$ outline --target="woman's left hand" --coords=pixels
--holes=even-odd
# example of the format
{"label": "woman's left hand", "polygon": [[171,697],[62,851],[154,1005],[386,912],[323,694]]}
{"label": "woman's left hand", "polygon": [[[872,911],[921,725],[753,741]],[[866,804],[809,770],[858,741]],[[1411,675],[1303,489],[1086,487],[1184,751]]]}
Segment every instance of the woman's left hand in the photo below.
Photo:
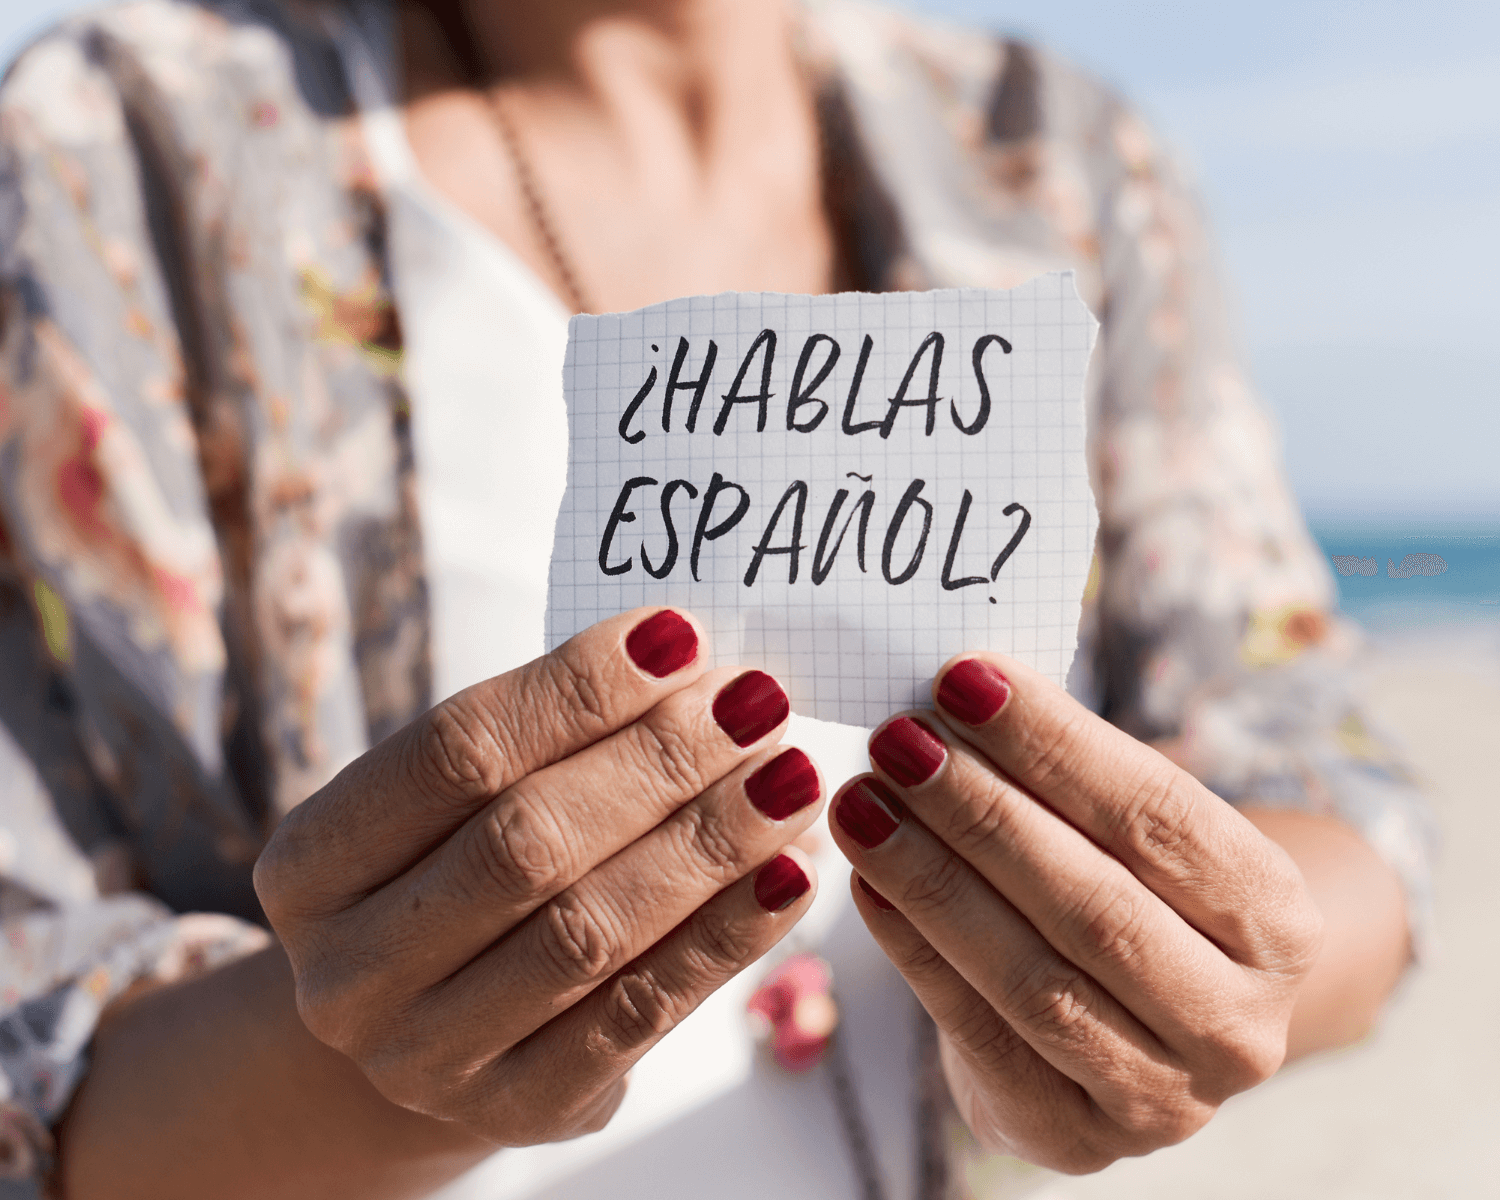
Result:
{"label": "woman's left hand", "polygon": [[1294,998],[1318,953],[1322,922],[1294,863],[1233,808],[1160,754],[1094,715],[1036,672],[996,654],[962,656],[946,665],[934,688],[941,721],[917,712],[895,717],[871,737],[871,757],[879,774],[850,781],[833,801],[834,833],[856,871],[854,892],[865,922],[938,1024],[944,1069],[961,1113],[983,1146],[1077,1174],[1184,1139],[1203,1125],[1225,1099],[1268,1078],[1283,1061]]}

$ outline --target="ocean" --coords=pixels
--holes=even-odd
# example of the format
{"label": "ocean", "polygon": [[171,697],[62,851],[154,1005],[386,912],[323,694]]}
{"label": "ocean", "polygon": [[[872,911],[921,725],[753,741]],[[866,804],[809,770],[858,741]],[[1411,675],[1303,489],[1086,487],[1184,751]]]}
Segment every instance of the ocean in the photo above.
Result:
{"label": "ocean", "polygon": [[1500,517],[1492,520],[1383,522],[1345,519],[1310,520],[1310,529],[1329,560],[1339,588],[1341,609],[1374,634],[1399,637],[1444,633],[1477,635],[1485,641],[1500,633]]}

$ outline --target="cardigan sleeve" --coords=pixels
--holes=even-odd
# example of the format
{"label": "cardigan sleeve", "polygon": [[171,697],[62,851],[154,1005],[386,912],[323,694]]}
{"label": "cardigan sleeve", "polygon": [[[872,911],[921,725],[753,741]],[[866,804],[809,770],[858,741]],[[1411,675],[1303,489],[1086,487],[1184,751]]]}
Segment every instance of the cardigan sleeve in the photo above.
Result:
{"label": "cardigan sleeve", "polygon": [[88,1044],[102,1009],[139,981],[178,978],[266,944],[264,931],[232,916],[175,915],[174,885],[215,871],[215,862],[159,859],[155,878],[132,848],[195,827],[208,835],[172,844],[218,844],[226,861],[243,860],[245,888],[256,842],[223,762],[221,570],[188,403],[172,285],[158,263],[166,216],[154,206],[128,110],[101,61],[97,34],[82,24],[64,26],[31,46],[8,72],[0,97],[0,662],[0,1143],[0,1176],[35,1189],[52,1152],[48,1126],[59,1117],[86,1069]]}
{"label": "cardigan sleeve", "polygon": [[1096,184],[1096,246],[1102,327],[1090,432],[1101,523],[1091,609],[1095,699],[1105,716],[1143,739],[1163,742],[1201,779],[1229,802],[1289,807],[1337,815],[1356,828],[1397,871],[1405,884],[1414,950],[1419,956],[1431,940],[1431,859],[1437,836],[1428,803],[1398,751],[1361,708],[1357,683],[1369,650],[1359,629],[1337,611],[1337,594],[1325,557],[1310,537],[1284,474],[1277,431],[1255,394],[1229,326],[1213,248],[1192,190],[1140,118],[1096,87],[1058,67],[1048,87],[1054,92],[1089,92],[1094,100],[1052,103],[1094,113],[1092,136],[1077,139]]}

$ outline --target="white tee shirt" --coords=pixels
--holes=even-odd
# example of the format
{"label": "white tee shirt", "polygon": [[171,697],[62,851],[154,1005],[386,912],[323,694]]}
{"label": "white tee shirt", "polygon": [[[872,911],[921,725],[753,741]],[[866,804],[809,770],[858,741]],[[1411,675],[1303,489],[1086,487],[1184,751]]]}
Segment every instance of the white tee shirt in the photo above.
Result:
{"label": "white tee shirt", "polygon": [[[350,26],[338,34],[387,206],[392,283],[401,314],[433,626],[434,693],[443,696],[540,655],[553,527],[566,482],[567,430],[561,378],[568,316],[556,297],[507,246],[421,179],[372,43]],[[815,860],[822,886],[810,911],[782,947],[720,990],[637,1065],[623,1106],[604,1132],[564,1143],[501,1152],[438,1194],[444,1200],[600,1200],[636,1196],[762,1200],[827,1200],[860,1195],[824,1068],[790,1077],[754,1048],[744,1004],[768,969],[790,949],[813,949],[831,962],[843,1016],[841,1029],[864,1119],[892,1200],[905,1200],[914,1186],[915,999],[868,934],[848,894],[849,869],[820,822]],[[794,717],[788,738],[818,760],[830,789],[867,766],[865,730]]]}

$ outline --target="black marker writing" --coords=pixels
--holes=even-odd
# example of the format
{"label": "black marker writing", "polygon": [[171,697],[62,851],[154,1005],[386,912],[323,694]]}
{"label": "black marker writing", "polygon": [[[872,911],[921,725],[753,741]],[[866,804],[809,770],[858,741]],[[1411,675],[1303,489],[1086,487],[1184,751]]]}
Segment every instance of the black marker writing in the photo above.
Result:
{"label": "black marker writing", "polygon": [[[935,504],[923,494],[928,481],[916,478],[908,483],[887,520],[881,543],[880,575],[889,586],[901,586],[912,580],[924,565],[927,545],[939,523]],[[749,551],[742,583],[749,588],[764,580],[769,558],[786,557],[788,585],[799,583],[813,489],[806,480],[795,480],[788,484],[770,511]],[[850,506],[851,488],[838,487],[819,526],[810,572],[812,586],[821,586],[832,574],[845,541],[858,518],[854,541],[854,562],[861,574],[868,573],[869,536],[877,504],[877,490],[870,484]],[[692,579],[701,581],[701,560],[705,546],[728,536],[749,516],[755,504],[748,489],[716,472],[702,492],[688,559]],[[975,500],[972,490],[963,489],[938,577],[944,591],[955,591],[993,581],[1024,540],[1033,521],[1030,512],[1018,502],[1010,502],[1002,511],[1007,518],[1020,513],[1020,522],[991,565],[988,575],[953,576]],[[684,492],[689,507],[700,498],[700,489],[686,479],[673,479],[663,487],[658,504],[667,549],[659,565],[651,559],[644,536],[638,550],[644,572],[658,580],[670,577],[680,562],[681,541],[679,516],[673,510],[679,494]],[[625,481],[603,530],[597,561],[604,576],[623,576],[634,570],[634,555],[612,563],[621,526],[638,521],[631,500],[637,490],[657,486],[657,479],[641,475]],[[901,546],[912,546],[904,563],[897,562]],[[849,477],[867,479],[854,471]]]}
{"label": "black marker writing", "polygon": [[[800,552],[805,548],[801,541],[809,486],[804,481],[794,481],[782,496],[766,525],[760,541],[755,546],[749,567],[744,577],[744,586],[752,586],[764,559],[770,555],[789,555],[788,584],[795,584],[798,575]],[[782,546],[772,547],[770,541],[788,503],[795,500],[795,508],[789,542]]]}
{"label": "black marker writing", "polygon": [[[776,346],[776,335],[772,329],[764,329],[752,342],[743,359],[729,391],[723,398],[723,403],[713,428],[714,435],[722,435],[733,407],[738,404],[753,403],[758,404],[756,432],[764,432],[767,422],[768,402],[773,394],[770,390],[770,381]],[[745,377],[758,353],[762,354],[761,383],[760,392],[744,397],[741,392]]]}
{"label": "black marker writing", "polygon": [[658,579],[666,578],[675,566],[679,550],[677,534],[671,511],[671,504],[674,493],[680,489],[686,491],[690,499],[696,499],[699,493],[697,488],[686,480],[678,479],[670,482],[663,490],[661,500],[661,513],[666,529],[668,540],[667,554],[660,568],[653,568],[647,555],[644,541],[641,546],[641,554],[642,564],[647,573]]}
{"label": "black marker writing", "polygon": [[[741,521],[750,508],[750,498],[748,492],[738,484],[726,481],[720,472],[715,472],[707,489],[695,531],[690,557],[690,568],[693,579],[698,581],[701,550],[705,541],[713,541],[725,535]],[[739,494],[734,511],[717,525],[710,528],[709,522],[718,499],[722,493],[732,489]]]}
{"label": "black marker writing", "polygon": [[[788,431],[810,432],[817,428],[829,411],[829,404],[813,395],[829,374],[840,357],[841,347],[831,336],[822,333],[812,335],[805,342],[794,373],[786,413],[786,427]],[[811,382],[803,389],[804,378],[811,356],[820,342],[828,342],[829,350]],[[816,415],[804,421],[798,421],[796,414],[799,409],[814,404],[819,407]]]}
{"label": "black marker writing", "polygon": [[983,370],[983,354],[990,344],[999,344],[1006,355],[1012,352],[1012,344],[999,335],[987,334],[976,340],[972,353],[972,366],[980,393],[979,409],[972,423],[965,425],[959,415],[956,399],[950,401],[950,412],[953,423],[962,432],[970,436],[979,434],[988,422],[991,404],[989,386]]}
{"label": "black marker writing", "polygon": [[623,523],[633,523],[636,519],[636,513],[627,510],[631,492],[639,487],[655,485],[657,481],[650,477],[641,476],[629,479],[622,489],[609,517],[601,543],[598,558],[600,569],[606,576],[621,575],[629,572],[633,564],[633,558],[628,558],[621,564],[610,566],[608,560],[612,542],[619,525]]}
{"label": "black marker writing", "polygon": [[[924,435],[930,437],[934,434],[936,410],[940,399],[937,395],[944,345],[943,335],[935,331],[926,336],[913,356],[894,395],[888,402],[888,411],[880,426],[881,439],[888,439],[893,429],[898,414],[903,407],[926,407]],[[908,391],[918,367],[930,348],[931,354],[927,397],[915,400],[907,399]]]}

